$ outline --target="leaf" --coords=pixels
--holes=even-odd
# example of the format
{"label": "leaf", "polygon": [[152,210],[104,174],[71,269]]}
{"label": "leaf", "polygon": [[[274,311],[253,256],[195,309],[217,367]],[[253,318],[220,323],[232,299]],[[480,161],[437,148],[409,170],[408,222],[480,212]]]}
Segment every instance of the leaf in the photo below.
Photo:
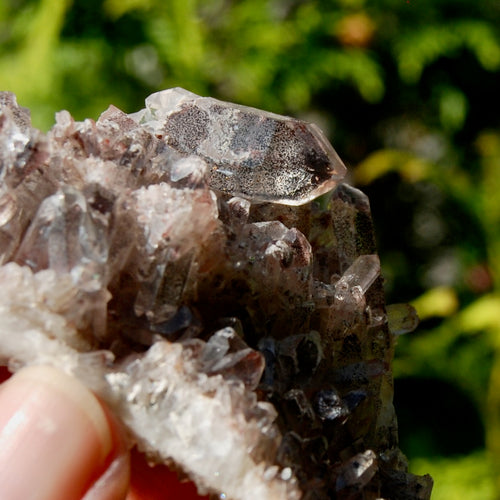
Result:
{"label": "leaf", "polygon": [[456,322],[461,331],[468,333],[474,333],[485,330],[489,330],[500,331],[500,296],[494,294],[491,294],[480,297],[464,309],[457,315]]}
{"label": "leaf", "polygon": [[136,10],[146,10],[152,7],[155,2],[152,0],[105,0],[104,5],[103,4],[104,9],[112,18],[117,19],[131,11]]}
{"label": "leaf", "polygon": [[466,95],[458,89],[454,87],[446,86],[441,89],[439,97],[439,110],[440,120],[444,128],[448,129],[450,131],[456,131],[461,129],[465,122],[468,109],[468,101]]}
{"label": "leaf", "polygon": [[355,168],[353,176],[354,182],[359,185],[366,185],[383,176],[390,172],[397,172],[405,179],[410,182],[416,182],[429,177],[432,168],[431,164],[409,152],[390,149],[385,149],[374,152],[370,155]]}
{"label": "leaf", "polygon": [[427,291],[423,295],[412,301],[412,304],[415,308],[421,320],[422,320],[432,317],[447,317],[453,315],[458,309],[459,305],[457,296],[455,290],[450,287],[441,286],[433,288]]}
{"label": "leaf", "polygon": [[465,48],[471,51],[483,68],[490,71],[494,71],[500,67],[500,44],[491,25],[486,21],[464,20],[457,20],[452,23],[444,25],[432,25],[424,28],[420,27],[409,33],[397,41],[394,47],[394,55],[398,65],[400,75],[405,82],[413,84],[419,81],[424,69],[442,57],[455,57],[458,53],[458,49]]}
{"label": "leaf", "polygon": [[411,472],[417,474],[430,473],[435,482],[432,497],[435,500],[465,499],[470,500],[493,500],[495,496],[495,474],[491,457],[484,451],[477,451],[469,455],[441,458],[416,458],[411,461]]}

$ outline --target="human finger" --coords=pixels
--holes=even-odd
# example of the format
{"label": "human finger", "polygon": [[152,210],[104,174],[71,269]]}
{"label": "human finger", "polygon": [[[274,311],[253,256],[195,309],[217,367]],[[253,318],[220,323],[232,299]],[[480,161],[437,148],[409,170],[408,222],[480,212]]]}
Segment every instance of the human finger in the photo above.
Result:
{"label": "human finger", "polygon": [[80,500],[93,482],[103,474],[113,448],[113,433],[105,411],[94,395],[75,379],[49,366],[35,366],[22,369],[0,387],[0,486],[3,500],[17,500],[21,498],[29,498],[33,500]]}

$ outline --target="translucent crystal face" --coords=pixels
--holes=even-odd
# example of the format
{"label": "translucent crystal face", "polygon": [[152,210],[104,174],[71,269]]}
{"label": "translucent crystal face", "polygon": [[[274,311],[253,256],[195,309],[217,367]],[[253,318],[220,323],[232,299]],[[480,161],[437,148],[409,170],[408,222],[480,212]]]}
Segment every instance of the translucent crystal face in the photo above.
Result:
{"label": "translucent crystal face", "polygon": [[273,202],[291,205],[301,205],[334,188],[344,177],[346,169],[339,157],[319,128],[313,124],[256,109],[202,97],[176,87],[154,94],[146,100],[146,109],[130,116],[181,153],[201,156],[211,167],[209,183],[212,189],[234,195],[245,197],[255,201]]}

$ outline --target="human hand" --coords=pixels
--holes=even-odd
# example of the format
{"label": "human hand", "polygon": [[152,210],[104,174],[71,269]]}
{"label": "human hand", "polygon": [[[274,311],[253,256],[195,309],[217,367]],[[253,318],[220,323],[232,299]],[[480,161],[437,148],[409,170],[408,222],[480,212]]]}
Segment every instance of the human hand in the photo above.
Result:
{"label": "human hand", "polygon": [[192,483],[179,483],[175,474],[163,466],[151,468],[146,463],[142,455],[133,450],[131,458],[122,438],[119,427],[105,406],[77,380],[53,368],[46,366],[24,368],[0,386],[0,499],[5,500],[29,499],[34,500],[172,500],[176,499],[191,500],[202,498],[196,494],[196,489]]}

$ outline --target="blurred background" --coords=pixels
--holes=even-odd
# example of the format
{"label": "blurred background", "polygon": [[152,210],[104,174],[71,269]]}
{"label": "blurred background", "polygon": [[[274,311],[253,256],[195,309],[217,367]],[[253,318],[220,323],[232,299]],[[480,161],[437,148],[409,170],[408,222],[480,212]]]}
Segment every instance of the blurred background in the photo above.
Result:
{"label": "blurred background", "polygon": [[128,113],[142,108],[147,94],[178,85],[197,93],[303,118],[321,126],[350,169],[350,181],[370,196],[389,303],[412,302],[423,321],[417,332],[399,338],[395,363],[395,402],[400,424],[401,445],[415,473],[429,473],[435,478],[434,500],[500,498],[500,217],[500,1],[489,0],[189,0],[0,0],[0,89],[16,92],[19,104],[31,108],[34,125],[47,131],[54,122],[54,112],[67,108],[76,119],[95,118],[112,103]]}

